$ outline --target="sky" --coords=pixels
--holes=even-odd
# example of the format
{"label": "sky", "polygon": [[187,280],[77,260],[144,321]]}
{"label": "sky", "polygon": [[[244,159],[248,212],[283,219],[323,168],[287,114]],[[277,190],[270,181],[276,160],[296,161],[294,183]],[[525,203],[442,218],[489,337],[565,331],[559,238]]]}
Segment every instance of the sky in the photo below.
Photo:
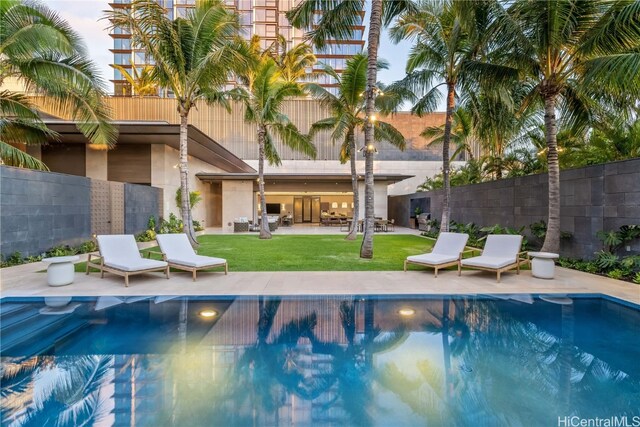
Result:
{"label": "sky", "polygon": [[[113,56],[109,50],[112,46],[112,40],[109,36],[107,30],[108,22],[100,19],[104,16],[103,11],[110,9],[107,1],[97,0],[43,0],[46,4],[68,22],[82,37],[87,45],[90,56],[96,64],[103,78],[107,81],[113,77],[113,70],[108,64],[112,62]],[[379,56],[387,60],[390,64],[389,69],[380,71],[378,75],[378,80],[387,84],[400,79],[404,77],[404,70],[411,43],[405,42],[395,45],[383,34],[381,41]],[[109,92],[113,90],[112,84],[108,82]]]}

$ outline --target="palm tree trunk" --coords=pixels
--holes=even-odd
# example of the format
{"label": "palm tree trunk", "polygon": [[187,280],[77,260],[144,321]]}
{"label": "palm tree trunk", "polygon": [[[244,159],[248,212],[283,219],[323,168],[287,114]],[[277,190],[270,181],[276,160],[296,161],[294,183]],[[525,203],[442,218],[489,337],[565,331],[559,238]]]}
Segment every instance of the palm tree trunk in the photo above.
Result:
{"label": "palm tree trunk", "polygon": [[365,114],[367,118],[364,131],[365,147],[364,153],[365,157],[365,207],[364,230],[363,240],[360,251],[360,257],[369,259],[373,258],[374,211],[374,191],[373,160],[374,152],[373,148],[374,138],[374,132],[371,118],[374,112],[375,91],[375,87],[377,80],[377,67],[378,51],[382,20],[382,0],[372,0],[369,28],[368,43],[367,82]]}
{"label": "palm tree trunk", "polygon": [[451,349],[449,341],[449,320],[450,298],[443,298],[443,303],[442,326],[441,334],[443,351],[444,361],[445,385],[445,393],[446,401],[449,401],[453,396],[454,385],[453,383],[451,367]]}
{"label": "palm tree trunk", "polygon": [[182,201],[181,206],[181,216],[183,223],[183,231],[187,236],[191,245],[195,248],[199,246],[197,242],[193,225],[189,194],[188,169],[188,115],[189,111],[179,106],[180,120],[179,154],[180,170],[181,194]]}
{"label": "palm tree trunk", "polygon": [[545,133],[548,152],[547,151],[549,198],[548,203],[549,207],[548,214],[547,231],[541,251],[558,253],[560,248],[560,176],[557,145],[557,129],[555,111],[556,98],[554,94],[547,94],[545,97]]}
{"label": "palm tree trunk", "polygon": [[266,129],[264,125],[258,125],[259,158],[258,170],[259,176],[259,188],[261,212],[260,239],[270,239],[272,236],[269,227],[266,207],[266,203],[264,187],[264,171],[265,149]]}
{"label": "palm tree trunk", "polygon": [[353,195],[353,206],[352,220],[348,235],[346,236],[346,240],[355,240],[357,237],[357,228],[359,213],[358,179],[356,166],[357,154],[355,138],[355,129],[351,128],[347,133],[347,137],[350,153],[351,178]]}
{"label": "palm tree trunk", "polygon": [[451,191],[450,186],[450,169],[449,148],[451,136],[452,118],[453,110],[455,106],[455,83],[450,81],[447,85],[448,92],[447,95],[447,101],[445,125],[443,140],[443,147],[442,151],[443,159],[443,171],[444,193],[442,208],[440,232],[449,232],[450,210],[450,195]]}

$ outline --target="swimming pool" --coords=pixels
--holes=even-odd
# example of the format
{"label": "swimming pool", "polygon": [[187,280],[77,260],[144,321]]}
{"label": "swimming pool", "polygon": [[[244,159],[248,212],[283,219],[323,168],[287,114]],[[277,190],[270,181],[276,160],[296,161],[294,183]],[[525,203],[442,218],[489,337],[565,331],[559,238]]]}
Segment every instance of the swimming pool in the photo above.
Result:
{"label": "swimming pool", "polygon": [[636,307],[597,297],[534,297],[526,294],[496,297],[484,296],[365,296],[193,298],[178,297],[8,298],[1,300],[2,425],[174,425],[178,426],[239,425],[374,425],[378,426],[421,425],[568,425],[571,420],[626,417],[629,424],[640,418],[640,311]]}

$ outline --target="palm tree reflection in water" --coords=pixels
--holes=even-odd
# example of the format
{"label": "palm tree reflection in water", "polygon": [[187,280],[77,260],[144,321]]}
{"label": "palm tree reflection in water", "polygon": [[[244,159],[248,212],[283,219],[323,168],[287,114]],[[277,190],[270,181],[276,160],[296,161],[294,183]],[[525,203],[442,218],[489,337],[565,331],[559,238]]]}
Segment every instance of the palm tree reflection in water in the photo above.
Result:
{"label": "palm tree reflection in water", "polygon": [[[399,425],[443,425],[455,420],[459,425],[542,425],[565,414],[586,417],[618,415],[639,416],[640,383],[637,370],[628,359],[613,358],[613,350],[598,343],[616,342],[621,351],[636,351],[622,340],[638,330],[619,323],[621,318],[607,319],[623,333],[615,335],[602,319],[589,323],[594,310],[605,310],[599,305],[566,298],[549,302],[533,300],[533,304],[477,298],[451,298],[416,300],[416,317],[402,320],[392,308],[405,301],[369,298],[286,300],[265,297],[260,300],[240,300],[227,321],[235,329],[221,330],[192,323],[187,311],[196,309],[198,302],[174,301],[176,311],[169,310],[175,337],[162,336],[171,348],[165,353],[101,355],[2,357],[2,425],[91,425],[109,415],[107,397],[132,410],[131,419],[162,425],[304,425],[313,424],[378,425],[394,421]],[[250,307],[258,307],[257,321],[249,325],[249,345],[230,332],[248,330],[239,325]],[[126,382],[140,386],[140,393],[133,389],[114,395],[103,391]],[[227,334],[228,341],[223,342],[209,334]],[[214,341],[206,341],[197,332],[199,328]],[[143,331],[136,331],[136,338],[147,339]],[[130,348],[141,350],[137,342]],[[124,343],[112,348],[128,348]]]}

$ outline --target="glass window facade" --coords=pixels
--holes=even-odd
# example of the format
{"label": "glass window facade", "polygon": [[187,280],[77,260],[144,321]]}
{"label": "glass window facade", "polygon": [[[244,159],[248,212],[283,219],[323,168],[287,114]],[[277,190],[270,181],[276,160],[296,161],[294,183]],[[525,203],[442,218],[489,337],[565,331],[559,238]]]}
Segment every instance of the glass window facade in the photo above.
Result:
{"label": "glass window facade", "polygon": [[118,38],[114,39],[114,49],[123,50],[130,50],[131,48],[131,40],[127,38]]}

